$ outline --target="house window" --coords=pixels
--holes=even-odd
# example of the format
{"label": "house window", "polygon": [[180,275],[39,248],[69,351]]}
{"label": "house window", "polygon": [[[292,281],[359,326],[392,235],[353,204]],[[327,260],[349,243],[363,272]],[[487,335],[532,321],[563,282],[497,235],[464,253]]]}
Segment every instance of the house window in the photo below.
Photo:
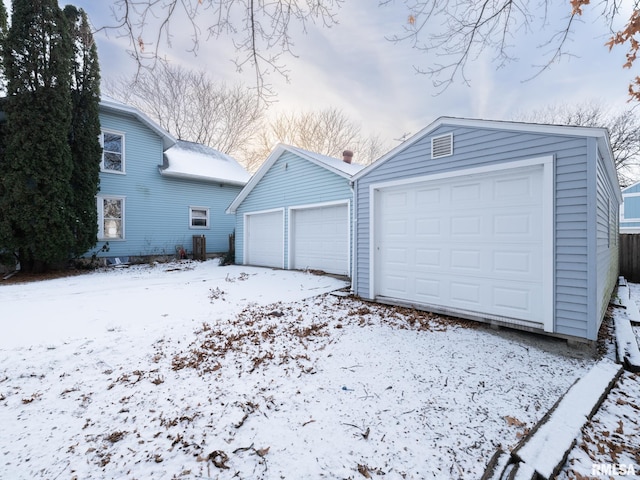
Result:
{"label": "house window", "polygon": [[101,171],[119,173],[125,173],[124,137],[124,135],[120,133],[105,131],[103,131],[101,135],[101,143],[103,150],[101,167]]}
{"label": "house window", "polygon": [[209,228],[209,219],[210,221],[209,212],[209,208],[203,207],[190,207],[189,211],[190,223],[191,228],[201,229],[205,229]]}
{"label": "house window", "polygon": [[124,227],[125,199],[121,197],[98,197],[99,240],[120,240],[124,239]]}

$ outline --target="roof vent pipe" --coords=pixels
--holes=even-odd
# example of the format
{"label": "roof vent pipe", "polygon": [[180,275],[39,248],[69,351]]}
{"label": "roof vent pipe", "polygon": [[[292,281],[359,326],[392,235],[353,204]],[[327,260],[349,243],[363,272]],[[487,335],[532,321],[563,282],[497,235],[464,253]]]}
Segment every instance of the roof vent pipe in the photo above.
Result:
{"label": "roof vent pipe", "polygon": [[352,163],[353,153],[352,151],[348,150],[344,150],[343,153],[343,161],[346,163],[350,164]]}

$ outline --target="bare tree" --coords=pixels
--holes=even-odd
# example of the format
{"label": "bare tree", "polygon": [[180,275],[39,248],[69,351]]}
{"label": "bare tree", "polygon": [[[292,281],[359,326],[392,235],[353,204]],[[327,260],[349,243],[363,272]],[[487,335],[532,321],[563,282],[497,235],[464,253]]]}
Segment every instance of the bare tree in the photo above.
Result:
{"label": "bare tree", "polygon": [[[466,65],[488,50],[498,67],[513,60],[513,44],[521,33],[536,31],[549,31],[546,41],[541,44],[548,54],[542,65],[536,66],[536,75],[546,70],[563,57],[573,55],[568,45],[585,7],[596,9],[603,23],[603,34],[610,36],[607,46],[628,45],[627,63],[623,67],[631,68],[640,47],[636,37],[640,30],[640,0],[632,0],[632,13],[623,29],[615,27],[621,14],[622,0],[602,0],[595,5],[589,5],[590,0],[563,0],[567,13],[560,16],[554,8],[559,4],[550,0],[402,0],[408,19],[400,32],[386,36],[389,41],[409,44],[416,49],[434,53],[444,61],[425,67],[414,67],[418,72],[431,75],[435,86],[443,90],[457,79],[467,83]],[[282,57],[292,55],[293,35],[306,31],[310,23],[328,26],[336,24],[339,9],[343,0],[116,0],[112,9],[115,24],[103,28],[115,29],[130,40],[130,53],[140,66],[156,63],[162,43],[172,44],[171,24],[187,18],[192,42],[191,50],[196,53],[204,33],[209,38],[230,37],[237,51],[235,63],[239,71],[249,66],[255,72],[255,85],[260,99],[268,100],[273,93],[265,80],[267,73],[277,72],[286,77],[288,73]],[[640,76],[631,82],[629,93],[634,98],[640,101]],[[377,7],[381,8],[396,4],[398,0],[378,0]]]}
{"label": "bare tree", "polygon": [[[273,93],[265,80],[267,72],[275,72],[287,77],[287,71],[282,61],[282,55],[292,54],[291,48],[293,44],[291,33],[293,26],[306,32],[308,22],[313,22],[328,26],[336,23],[336,13],[343,0],[140,0],[116,0],[112,9],[116,24],[104,28],[115,29],[129,39],[130,46],[129,53],[137,62],[139,66],[154,65],[159,57],[160,47],[163,43],[172,44],[171,25],[176,21],[187,19],[192,40],[191,51],[198,52],[202,31],[206,32],[207,38],[225,36],[231,37],[237,52],[235,63],[237,69],[252,68],[255,74],[255,87],[261,100],[268,99]],[[204,24],[198,21],[198,17],[206,17]]]}
{"label": "bare tree", "polygon": [[104,87],[108,94],[143,111],[173,135],[181,139],[205,144],[228,154],[241,157],[245,154],[247,143],[259,131],[265,109],[254,94],[241,85],[230,87],[223,83],[217,83],[204,72],[196,72],[177,66],[172,66],[163,62],[155,70],[142,72],[133,79],[122,78],[115,81],[106,81]]}
{"label": "bare tree", "polygon": [[367,136],[363,134],[361,126],[349,118],[340,110],[336,108],[328,108],[323,110],[298,113],[282,114],[266,125],[258,137],[256,146],[247,160],[247,168],[254,171],[266,159],[276,143],[282,143],[294,146],[318,153],[342,159],[342,152],[346,149],[354,151],[354,162],[367,165],[380,156],[387,148],[378,136]]}
{"label": "bare tree", "polygon": [[[549,31],[548,36],[539,46],[546,51],[546,59],[535,67],[534,77],[545,71],[564,57],[573,55],[568,45],[585,7],[598,8],[597,14],[603,23],[603,34],[610,36],[609,41],[602,44],[610,49],[617,45],[629,44],[628,62],[623,67],[631,68],[640,44],[634,38],[640,31],[640,21],[639,0],[633,0],[633,11],[626,25],[622,30],[616,31],[615,24],[621,14],[622,0],[602,0],[592,7],[589,0],[565,0],[566,14],[561,16],[551,8],[558,4],[550,0],[527,1],[527,0],[413,0],[404,2],[408,8],[407,21],[400,32],[386,38],[397,43],[408,43],[415,49],[434,53],[444,61],[425,68],[414,66],[417,72],[431,75],[435,87],[443,90],[458,79],[468,84],[466,65],[488,50],[498,68],[516,59],[513,55],[513,44],[517,36],[535,31]],[[640,92],[632,87],[640,88],[640,76],[630,84],[630,95],[640,101]],[[379,6],[394,4],[396,0],[379,0]]]}
{"label": "bare tree", "polygon": [[595,102],[587,102],[575,105],[551,105],[541,109],[518,115],[519,120],[553,124],[587,126],[607,128],[609,132],[611,145],[620,185],[627,186],[637,181],[640,176],[640,120],[635,109],[631,108],[620,111],[612,111]]}

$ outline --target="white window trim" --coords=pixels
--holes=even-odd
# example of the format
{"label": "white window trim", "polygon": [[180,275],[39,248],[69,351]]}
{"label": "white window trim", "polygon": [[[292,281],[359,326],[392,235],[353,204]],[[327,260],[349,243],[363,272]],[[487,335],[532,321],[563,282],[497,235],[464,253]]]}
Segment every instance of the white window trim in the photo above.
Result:
{"label": "white window trim", "polygon": [[[126,238],[126,197],[120,196],[100,195],[102,196],[97,196],[98,224],[98,241],[113,242],[124,241]],[[105,237],[104,230],[104,200],[118,200],[122,202],[122,238],[117,238]]]}
{"label": "white window trim", "polygon": [[[100,171],[104,173],[117,174],[123,175],[126,174],[126,162],[125,133],[121,131],[114,130],[108,129],[102,129],[99,138],[100,144],[103,149],[101,156]],[[122,167],[121,171],[106,169],[104,165],[104,133],[108,133],[121,136],[122,141],[121,150],[122,148],[121,157]]]}
{"label": "white window trim", "polygon": [[[189,228],[196,230],[208,230],[211,228],[210,211],[210,207],[193,206],[189,206]],[[193,210],[204,210],[206,213],[206,226],[193,226]]]}

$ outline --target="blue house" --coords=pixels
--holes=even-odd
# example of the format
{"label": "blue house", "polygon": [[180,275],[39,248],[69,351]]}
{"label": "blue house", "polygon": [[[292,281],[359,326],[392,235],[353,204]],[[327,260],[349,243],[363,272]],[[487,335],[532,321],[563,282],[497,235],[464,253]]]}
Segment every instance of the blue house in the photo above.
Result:
{"label": "blue house", "polygon": [[620,209],[620,234],[636,234],[640,233],[640,181],[623,189],[622,194],[623,202]]}
{"label": "blue house", "polygon": [[280,144],[273,151],[228,208],[227,212],[235,215],[236,244],[235,253],[236,263],[290,269],[313,269],[341,275],[351,275],[351,262],[352,191],[349,179],[364,167],[350,162],[352,153],[346,151],[343,160],[322,155],[291,146]]}
{"label": "blue house", "polygon": [[137,109],[104,97],[100,104],[101,139],[103,150],[100,178],[100,190],[97,197],[99,224],[98,245],[88,255],[96,253],[98,257],[115,258],[125,261],[129,258],[162,255],[176,255],[176,249],[181,247],[191,254],[194,236],[203,237],[207,253],[220,253],[228,250],[228,237],[234,230],[234,220],[225,214],[225,209],[237,195],[249,179],[249,174],[232,158],[206,146],[177,140]]}
{"label": "blue house", "polygon": [[365,299],[403,305],[581,341],[595,341],[618,276],[618,214],[621,197],[607,129],[448,118],[441,118],[354,176],[356,225],[354,243],[355,269],[352,282],[355,293]]}

